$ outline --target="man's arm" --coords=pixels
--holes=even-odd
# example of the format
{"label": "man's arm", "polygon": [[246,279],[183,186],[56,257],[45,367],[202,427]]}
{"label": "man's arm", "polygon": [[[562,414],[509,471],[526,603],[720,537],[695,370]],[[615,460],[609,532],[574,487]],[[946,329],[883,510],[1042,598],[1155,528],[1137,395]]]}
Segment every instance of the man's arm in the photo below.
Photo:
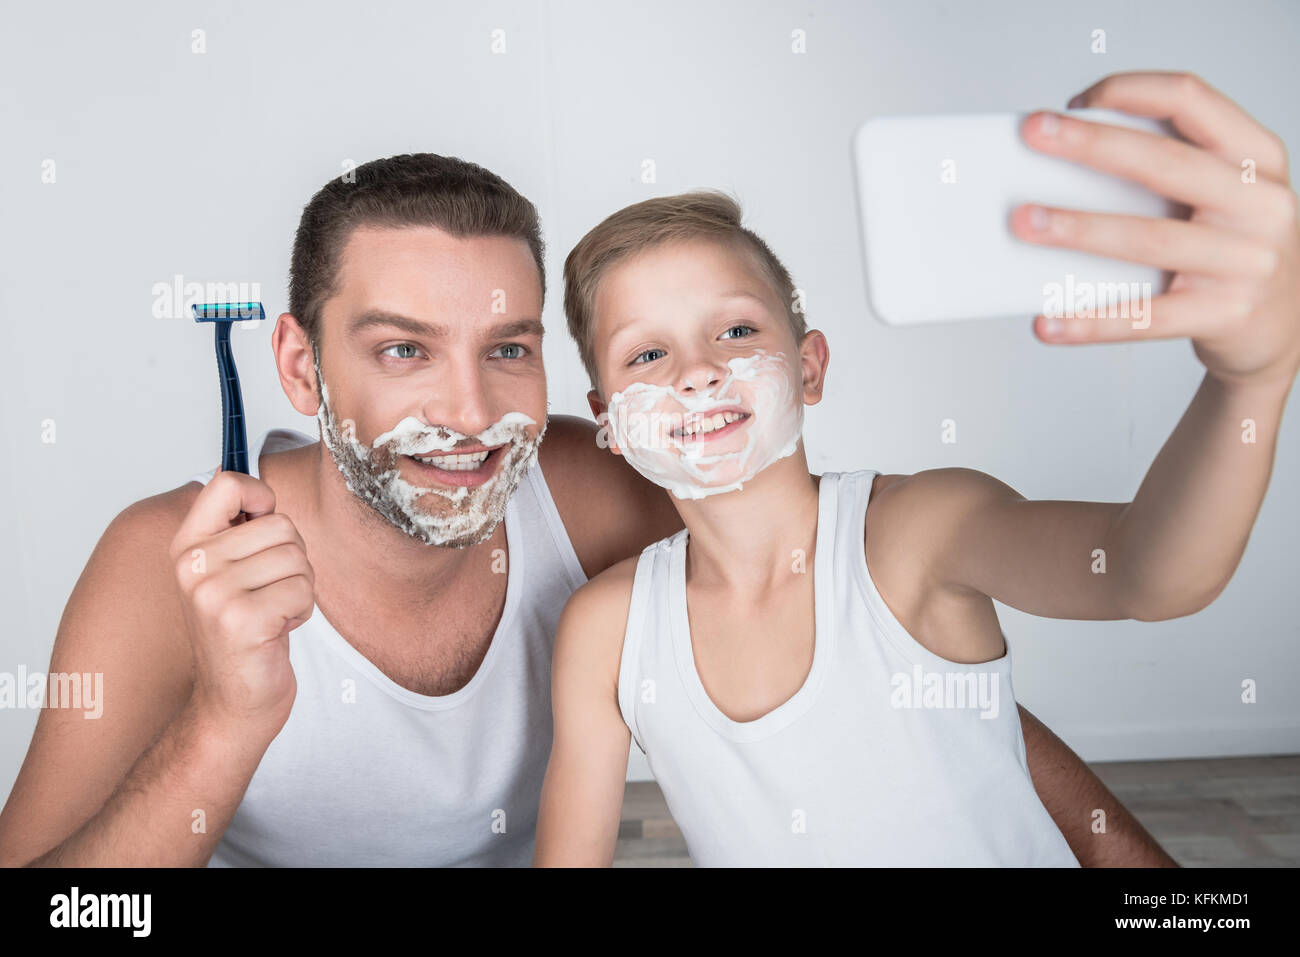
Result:
{"label": "man's arm", "polygon": [[[1179,867],[1087,765],[1045,725],[1020,705],[1019,710],[1030,772],[1037,794],[1082,866],[1089,867]],[[1096,821],[1104,821],[1104,831],[1093,832]],[[1096,810],[1104,811],[1104,819],[1095,814]]]}
{"label": "man's arm", "polygon": [[[189,820],[189,809],[155,815],[148,808],[160,809],[168,790],[203,751],[203,731],[191,720],[175,721],[184,712],[190,689],[190,654],[182,611],[175,600],[167,547],[185,503],[173,504],[180,493],[170,493],[129,506],[110,524],[94,550],[69,599],[60,622],[49,667],[50,673],[104,674],[100,717],[87,719],[85,710],[43,707],[26,758],[0,818],[0,864],[125,864],[142,859],[135,854],[149,835],[167,832],[162,824],[175,812]],[[186,826],[171,853],[153,861],[180,862],[177,852],[196,845]],[[112,822],[110,827],[88,827],[96,817]]]}
{"label": "man's arm", "polygon": [[615,852],[625,786],[630,735],[619,708],[617,694],[619,664],[636,563],[631,558],[581,587],[569,598],[558,625],[553,663],[552,692],[554,739],[541,797],[534,866],[611,866]]}
{"label": "man's arm", "polygon": [[[115,519],[99,542],[68,602],[55,641],[50,672],[103,674],[100,714],[62,708],[43,708],[25,762],[0,818],[0,865],[179,866],[206,864],[233,814],[264,752],[286,718],[292,697],[284,632],[309,612],[311,589],[300,538],[284,516],[273,516],[274,492],[254,478],[220,475],[201,492],[187,487],[131,506]],[[228,523],[242,511],[252,518],[235,529]],[[199,647],[190,642],[193,627],[205,628]],[[206,672],[192,650],[203,647]],[[178,573],[187,577],[185,596],[178,587]],[[233,696],[245,704],[243,711],[229,706]],[[229,534],[212,536],[212,531],[229,527]]]}

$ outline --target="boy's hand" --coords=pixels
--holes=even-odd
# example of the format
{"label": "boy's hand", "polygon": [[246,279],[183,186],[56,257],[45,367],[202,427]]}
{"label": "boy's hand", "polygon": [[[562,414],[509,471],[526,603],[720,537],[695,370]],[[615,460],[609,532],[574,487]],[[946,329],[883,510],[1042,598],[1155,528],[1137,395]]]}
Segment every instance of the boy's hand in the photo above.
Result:
{"label": "boy's hand", "polygon": [[1152,299],[1144,322],[1096,315],[1103,308],[1054,320],[1042,315],[1035,318],[1037,335],[1046,342],[1069,344],[1187,336],[1210,375],[1228,385],[1291,381],[1300,367],[1300,230],[1297,223],[1297,196],[1290,184],[1285,144],[1221,93],[1191,73],[1131,72],[1108,75],[1070,101],[1069,107],[1105,108],[1169,121],[1189,141],[1042,112],[1029,116],[1021,130],[1029,146],[1134,181],[1192,210],[1187,221],[1020,206],[1011,220],[1018,238],[1150,265],[1175,273],[1167,292]]}

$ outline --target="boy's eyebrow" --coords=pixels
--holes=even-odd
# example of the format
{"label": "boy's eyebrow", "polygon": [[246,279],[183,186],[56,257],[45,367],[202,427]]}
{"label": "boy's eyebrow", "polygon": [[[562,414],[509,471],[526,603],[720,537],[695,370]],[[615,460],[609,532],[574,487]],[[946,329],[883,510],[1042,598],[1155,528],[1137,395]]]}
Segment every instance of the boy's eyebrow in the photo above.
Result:
{"label": "boy's eyebrow", "polygon": [[[769,303],[761,297],[752,292],[742,289],[734,289],[719,294],[719,299],[734,299],[739,298],[748,300],[766,309],[770,308]],[[615,332],[610,335],[608,342],[611,348],[631,330],[635,329],[641,323],[641,318],[633,318],[623,323]]]}
{"label": "boy's eyebrow", "polygon": [[725,292],[721,294],[721,298],[743,298],[751,300],[766,307],[767,303],[763,298],[747,290],[740,289]]}
{"label": "boy's eyebrow", "polygon": [[[355,337],[368,328],[382,326],[398,329],[412,335],[433,338],[448,338],[451,330],[445,325],[421,320],[383,310],[367,310],[351,320],[346,331],[347,337]],[[543,334],[543,325],[538,319],[518,319],[500,323],[488,331],[491,338],[501,338],[534,335],[540,338]]]}

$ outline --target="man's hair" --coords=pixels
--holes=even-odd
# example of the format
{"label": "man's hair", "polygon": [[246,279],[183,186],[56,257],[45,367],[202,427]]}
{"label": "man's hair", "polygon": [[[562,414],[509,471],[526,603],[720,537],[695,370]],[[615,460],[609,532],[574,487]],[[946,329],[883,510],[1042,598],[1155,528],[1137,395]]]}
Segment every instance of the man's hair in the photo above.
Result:
{"label": "man's hair", "polygon": [[786,316],[797,343],[808,332],[804,315],[795,309],[794,285],[787,269],[759,236],[742,225],[742,210],[737,200],[722,191],[702,190],[642,201],[615,212],[589,231],[569,253],[564,266],[565,288],[564,306],[570,334],[574,338],[593,387],[600,389],[594,354],[594,305],[601,279],[614,264],[652,247],[692,239],[713,239],[731,243],[741,252],[747,253],[784,302]]}
{"label": "man's hair", "polygon": [[500,177],[474,163],[430,153],[400,155],[369,162],[353,169],[354,183],[347,175],[331,180],[315,194],[304,209],[295,237],[290,268],[289,310],[304,329],[314,350],[318,348],[322,305],[336,290],[340,255],[354,229],[360,226],[400,227],[432,225],[458,237],[507,236],[526,240],[532,252],[545,294],[544,246],[536,207]]}

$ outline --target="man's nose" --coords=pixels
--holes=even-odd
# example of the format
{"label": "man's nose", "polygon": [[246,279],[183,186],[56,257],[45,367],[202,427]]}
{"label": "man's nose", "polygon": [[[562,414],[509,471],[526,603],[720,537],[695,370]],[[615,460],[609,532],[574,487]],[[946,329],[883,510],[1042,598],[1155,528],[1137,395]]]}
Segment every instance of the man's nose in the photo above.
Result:
{"label": "man's nose", "polygon": [[492,407],[481,376],[476,368],[457,370],[441,377],[437,388],[423,409],[425,421],[450,428],[468,436],[480,433],[493,424]]}

